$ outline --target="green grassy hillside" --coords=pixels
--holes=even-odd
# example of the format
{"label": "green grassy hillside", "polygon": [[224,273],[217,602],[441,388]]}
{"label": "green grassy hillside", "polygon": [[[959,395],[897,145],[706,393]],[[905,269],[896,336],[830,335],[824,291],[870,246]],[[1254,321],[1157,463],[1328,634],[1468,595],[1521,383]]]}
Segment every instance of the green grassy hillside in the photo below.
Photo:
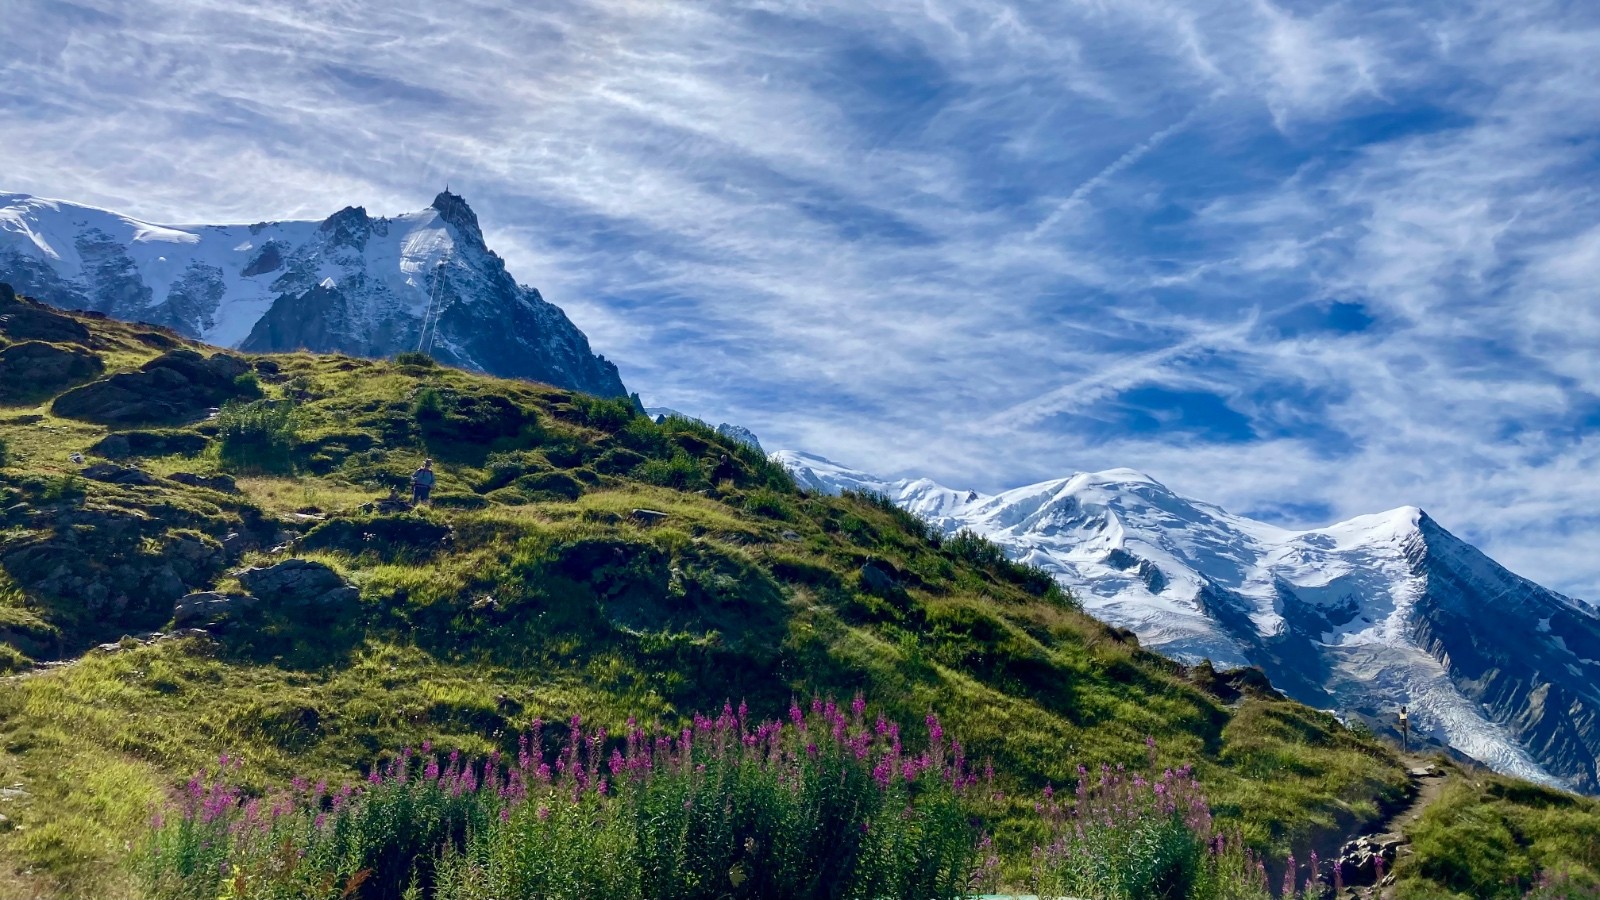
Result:
{"label": "green grassy hillside", "polygon": [[[982,541],[940,541],[917,520],[873,498],[804,495],[762,455],[688,421],[655,425],[627,404],[439,368],[423,360],[384,362],[303,354],[204,360],[169,332],[15,305],[0,311],[0,442],[0,671],[0,780],[0,897],[130,897],[125,858],[156,803],[222,751],[243,757],[246,781],[354,777],[380,755],[423,740],[473,751],[509,749],[530,719],[559,720],[577,712],[617,733],[628,716],[663,722],[744,699],[758,715],[778,715],[795,696],[862,694],[907,721],[936,711],[976,758],[992,757],[1013,797],[990,810],[1003,849],[1029,846],[1030,793],[1073,782],[1078,763],[1142,763],[1150,735],[1167,761],[1194,763],[1221,816],[1237,821],[1257,845],[1285,850],[1374,816],[1404,791],[1405,773],[1393,751],[1302,705],[1236,689],[1210,671],[1181,668],[1085,616],[1047,576],[1011,563]],[[293,559],[323,563],[357,591],[310,603],[275,599],[238,572]],[[378,505],[427,456],[440,471],[432,508],[417,512]],[[195,631],[174,628],[175,601],[200,590],[222,594]],[[49,378],[4,360],[28,342],[27,358],[60,357]]]}

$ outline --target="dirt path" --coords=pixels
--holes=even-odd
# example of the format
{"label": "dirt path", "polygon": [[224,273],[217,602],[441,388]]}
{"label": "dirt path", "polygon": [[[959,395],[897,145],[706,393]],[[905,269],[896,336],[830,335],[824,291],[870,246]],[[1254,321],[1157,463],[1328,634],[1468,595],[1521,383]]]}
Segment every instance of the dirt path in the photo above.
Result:
{"label": "dirt path", "polygon": [[[1425,812],[1440,799],[1446,789],[1458,775],[1449,768],[1438,766],[1430,758],[1407,756],[1402,758],[1407,767],[1412,786],[1410,799],[1377,822],[1368,824],[1357,834],[1348,836],[1339,846],[1328,848],[1334,852],[1333,858],[1348,857],[1346,851],[1355,843],[1357,857],[1364,851],[1379,852],[1391,846],[1397,860],[1409,855],[1409,832]],[[1361,900],[1393,900],[1394,886],[1370,885],[1348,889],[1338,899],[1357,898]],[[1385,861],[1386,870],[1392,871],[1394,864]]]}

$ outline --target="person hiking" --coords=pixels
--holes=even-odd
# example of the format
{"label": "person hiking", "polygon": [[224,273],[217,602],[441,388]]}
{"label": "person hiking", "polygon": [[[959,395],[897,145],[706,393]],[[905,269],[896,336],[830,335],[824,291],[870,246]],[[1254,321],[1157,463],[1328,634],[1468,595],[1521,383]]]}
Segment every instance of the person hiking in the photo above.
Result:
{"label": "person hiking", "polygon": [[418,505],[428,501],[432,489],[435,483],[436,477],[432,467],[432,459],[426,459],[418,470],[414,473],[411,481],[412,489],[412,505]]}

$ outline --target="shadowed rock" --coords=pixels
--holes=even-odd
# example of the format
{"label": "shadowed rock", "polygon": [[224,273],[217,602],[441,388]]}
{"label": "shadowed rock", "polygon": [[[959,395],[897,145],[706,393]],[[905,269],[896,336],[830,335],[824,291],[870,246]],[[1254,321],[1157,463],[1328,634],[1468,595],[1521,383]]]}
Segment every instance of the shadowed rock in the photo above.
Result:
{"label": "shadowed rock", "polygon": [[0,283],[0,333],[13,340],[20,341],[32,340],[62,343],[88,344],[91,340],[87,327],[68,316],[51,310],[40,304],[18,297],[10,285]]}
{"label": "shadowed rock", "polygon": [[115,484],[148,486],[159,483],[156,477],[140,469],[107,462],[90,464],[80,474],[92,480]]}
{"label": "shadowed rock", "polygon": [[182,430],[154,430],[117,432],[109,435],[91,447],[89,451],[108,459],[122,459],[130,457],[195,456],[207,448],[210,442],[205,436],[192,431]]}
{"label": "shadowed rock", "polygon": [[248,364],[236,357],[220,353],[208,358],[190,350],[181,349],[168,352],[145,364],[138,372],[120,374],[76,388],[57,398],[51,410],[59,416],[110,425],[154,424],[180,424],[204,418],[209,410],[243,393],[234,380],[249,370]]}
{"label": "shadowed rock", "polygon": [[191,486],[204,488],[228,494],[236,494],[240,492],[233,478],[224,474],[220,474],[213,476],[203,476],[191,473],[178,472],[168,476],[168,479],[174,482]]}
{"label": "shadowed rock", "polygon": [[879,561],[868,561],[859,570],[860,585],[863,591],[879,596],[891,596],[901,588],[892,566]]}
{"label": "shadowed rock", "polygon": [[258,601],[252,596],[207,591],[188,594],[178,600],[173,611],[173,625],[178,628],[202,628],[223,623],[254,607]]}
{"label": "shadowed rock", "polygon": [[79,347],[65,347],[39,341],[26,341],[0,349],[0,403],[18,403],[37,402],[83,382],[99,377],[103,373],[104,364],[97,355]]}
{"label": "shadowed rock", "polygon": [[251,594],[276,606],[330,607],[353,605],[358,597],[357,589],[346,584],[336,571],[322,563],[300,559],[290,559],[272,566],[246,569],[238,574],[239,580]]}

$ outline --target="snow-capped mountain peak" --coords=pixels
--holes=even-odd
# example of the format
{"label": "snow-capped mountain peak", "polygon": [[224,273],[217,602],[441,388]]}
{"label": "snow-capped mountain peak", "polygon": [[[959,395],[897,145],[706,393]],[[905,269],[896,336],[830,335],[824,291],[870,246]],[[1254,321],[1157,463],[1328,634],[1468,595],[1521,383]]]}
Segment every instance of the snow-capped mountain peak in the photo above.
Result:
{"label": "snow-capped mountain peak", "polygon": [[1280,689],[1310,704],[1385,726],[1401,704],[1409,705],[1416,731],[1508,773],[1600,792],[1600,619],[1591,608],[1519,578],[1453,535],[1414,505],[1357,517],[1324,528],[1296,531],[1238,516],[1211,504],[1180,496],[1149,476],[1127,468],[1077,474],[985,496],[919,479],[888,481],[809,454],[783,450],[775,455],[807,490],[875,490],[950,533],[967,528],[994,541],[1015,558],[1050,571],[1100,619],[1135,630],[1145,645],[1184,661],[1261,667]]}
{"label": "snow-capped mountain peak", "polygon": [[166,325],[192,338],[258,352],[301,348],[376,357],[421,348],[450,364],[509,377],[524,377],[613,397],[626,393],[614,366],[592,353],[583,334],[535,290],[516,284],[498,255],[487,247],[476,215],[462,197],[444,191],[424,210],[393,217],[373,217],[361,206],[349,206],[320,221],[261,222],[251,225],[157,225],[101,209],[20,194],[0,194],[0,278],[24,294],[61,307],[96,310],[116,317]]}
{"label": "snow-capped mountain peak", "polygon": [[[727,423],[721,423],[713,428],[719,435],[731,438],[760,452],[765,452],[756,434],[749,429],[739,425]],[[680,418],[699,423],[708,427],[712,427],[709,422],[668,407],[647,407],[644,412],[658,423],[668,417]]]}

